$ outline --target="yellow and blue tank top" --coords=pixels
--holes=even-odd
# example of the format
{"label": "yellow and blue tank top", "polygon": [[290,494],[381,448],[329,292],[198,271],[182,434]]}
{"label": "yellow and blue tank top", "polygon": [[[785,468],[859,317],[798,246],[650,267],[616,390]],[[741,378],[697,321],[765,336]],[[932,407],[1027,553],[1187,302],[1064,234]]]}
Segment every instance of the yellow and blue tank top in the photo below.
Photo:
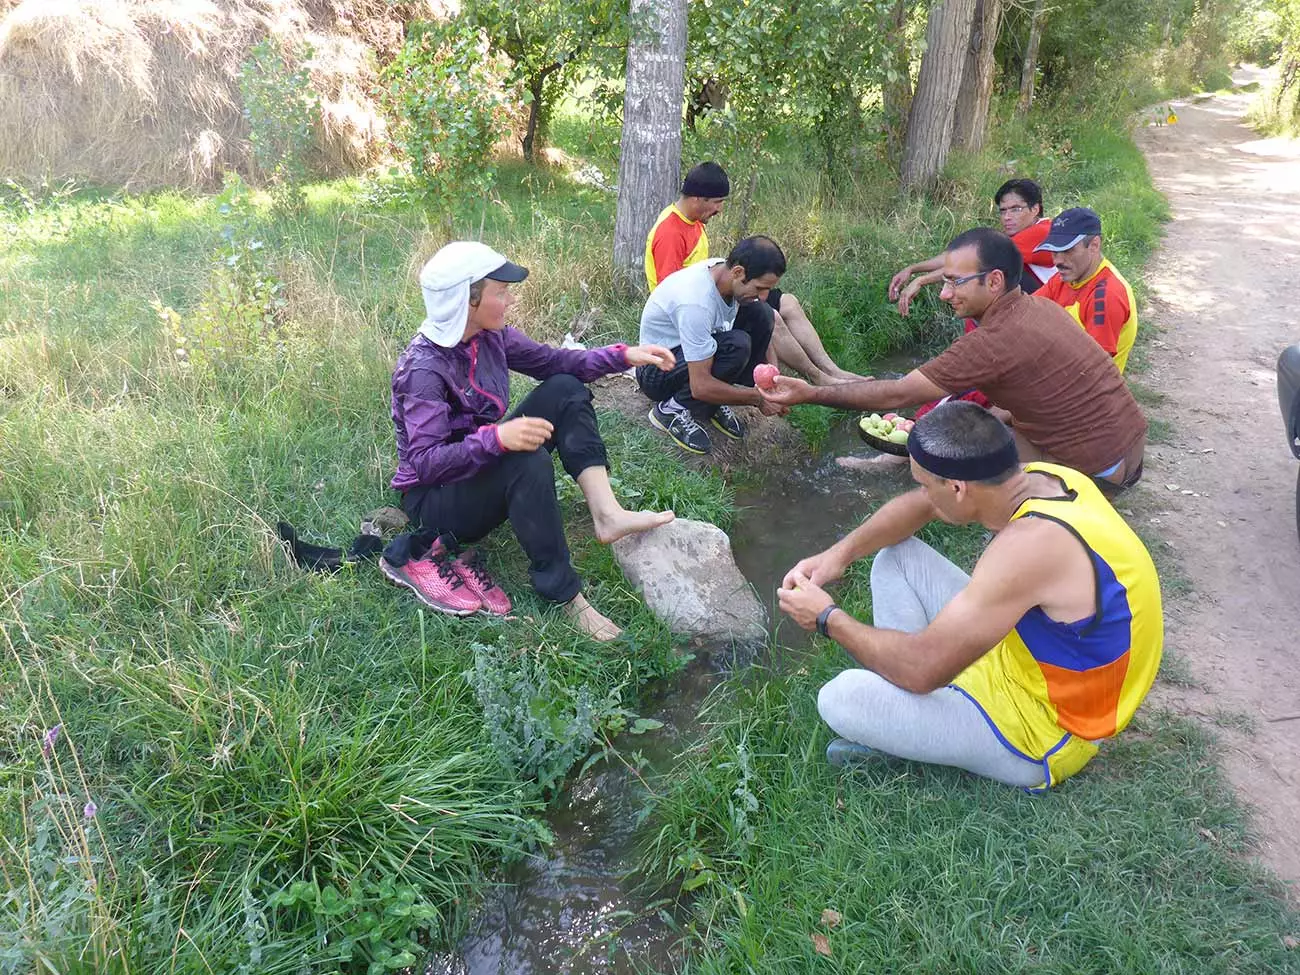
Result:
{"label": "yellow and blue tank top", "polygon": [[1096,614],[1068,624],[1049,618],[1038,606],[1029,610],[1003,640],[954,679],[951,685],[975,702],[1002,743],[1020,757],[1042,764],[1048,788],[1080,770],[1097,752],[1097,741],[1114,735],[1126,726],[1154,682],[1163,646],[1162,604],[1156,569],[1144,545],[1087,475],[1055,464],[1030,463],[1024,469],[1059,478],[1067,492],[1063,497],[1027,500],[1011,518],[1044,517],[1064,526],[1084,545],[1094,566],[1097,595]]}

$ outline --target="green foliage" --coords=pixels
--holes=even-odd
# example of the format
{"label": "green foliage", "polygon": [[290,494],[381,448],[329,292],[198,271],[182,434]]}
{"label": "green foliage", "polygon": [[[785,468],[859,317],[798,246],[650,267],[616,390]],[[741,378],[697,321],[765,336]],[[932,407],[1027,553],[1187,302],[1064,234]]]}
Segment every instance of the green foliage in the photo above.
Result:
{"label": "green foliage", "polygon": [[585,683],[575,688],[566,687],[552,676],[550,662],[557,650],[545,647],[514,651],[501,644],[487,645],[477,643],[473,645],[474,667],[464,675],[476,694],[483,713],[484,726],[501,760],[523,778],[535,779],[544,792],[553,792],[576,760],[586,754],[595,739],[597,727],[624,713],[620,707],[619,687],[609,688],[601,698]]}
{"label": "green foliage", "polygon": [[487,193],[496,175],[491,163],[491,149],[503,130],[508,101],[502,68],[494,59],[482,56],[483,38],[473,25],[459,16],[440,23],[418,22],[408,25],[408,35],[398,56],[382,70],[379,93],[393,128],[394,138],[411,164],[411,174],[427,201],[448,206],[454,199]]}
{"label": "green foliage", "polygon": [[885,0],[782,5],[736,4],[706,0],[689,5],[688,91],[696,91],[710,81],[727,97],[726,108],[705,115],[704,133],[720,151],[716,154],[733,165],[733,182],[741,183],[761,160],[772,161],[766,146],[770,135],[782,124],[804,119],[817,150],[811,156],[831,174],[838,175],[849,166],[848,149],[862,142],[865,134],[861,108],[865,98],[881,83],[887,71],[882,41],[891,5]]}
{"label": "green foliage", "polygon": [[1276,49],[1278,68],[1277,77],[1260,95],[1252,107],[1252,121],[1260,128],[1269,133],[1294,134],[1300,131],[1300,0],[1271,0],[1260,15],[1269,14],[1267,46]]}
{"label": "green foliage", "polygon": [[314,50],[308,45],[297,55],[298,67],[292,67],[278,39],[268,37],[254,46],[241,68],[238,81],[243,101],[243,112],[250,128],[250,141],[257,167],[270,184],[292,190],[307,180],[311,170],[311,159],[315,146],[314,132],[320,123],[320,100],[310,84],[310,73],[306,64],[313,56]]}
{"label": "green foliage", "polygon": [[179,370],[195,373],[201,380],[219,382],[223,373],[236,364],[267,356],[274,358],[291,339],[285,319],[287,303],[283,284],[267,266],[264,242],[249,232],[250,203],[247,190],[237,175],[230,174],[222,192],[216,199],[218,212],[229,220],[221,229],[221,243],[216,252],[207,288],[195,309],[184,315],[156,300],[152,304],[174,342],[175,364]]}
{"label": "green foliage", "polygon": [[[529,106],[529,123],[523,137],[525,158],[532,160],[535,142],[544,141],[556,100],[585,68],[594,68],[603,57],[607,61],[626,44],[626,4],[607,0],[538,0],[523,5],[510,0],[467,0],[460,15],[471,27],[482,32],[492,52],[509,60],[511,82],[522,89]],[[611,69],[622,64],[617,58],[604,66]]]}
{"label": "green foliage", "polygon": [[[1294,929],[1295,917],[1245,860],[1247,831],[1202,733],[1185,719],[1146,712],[1082,774],[1041,799],[949,769],[881,759],[847,775],[826,765],[822,752],[831,736],[816,712],[817,689],[847,663],[842,651],[821,641],[797,672],[748,674],[715,695],[704,715],[707,735],[663,782],[644,873],[692,895],[686,929],[692,933],[691,970],[698,973],[844,971],[1009,971],[1269,973],[1297,970],[1282,938]],[[848,596],[861,610],[866,573],[857,573]],[[810,934],[826,935],[831,956],[817,958]],[[828,908],[842,918],[823,920]]]}
{"label": "green foliage", "polygon": [[[1065,0],[1047,5],[1038,57],[1039,91],[1050,101],[1069,104],[1077,114],[1117,120],[1142,105],[1193,89],[1213,73],[1221,71],[1229,55],[1228,36],[1239,16],[1238,5],[1220,0]],[[997,51],[1004,78],[1019,80],[1032,5],[1008,5]]]}
{"label": "green foliage", "polygon": [[[630,634],[616,655],[577,637],[557,611],[529,592],[526,560],[505,531],[483,546],[495,576],[516,596],[517,620],[431,618],[366,564],[321,577],[291,567],[270,526],[283,516],[314,541],[351,539],[361,512],[391,499],[392,431],[386,398],[392,363],[421,316],[405,270],[429,244],[421,211],[367,210],[352,182],[306,188],[303,207],[288,211],[233,181],[221,197],[71,195],[6,208],[2,218],[14,231],[0,260],[0,470],[0,757],[0,865],[9,891],[0,895],[0,971],[242,971],[270,974],[400,967],[413,943],[449,945],[493,872],[545,840],[537,780],[519,776],[498,757],[474,689],[464,678],[474,644],[546,648],[547,692],[569,702],[585,687],[593,702],[630,701],[643,683],[681,666],[670,635],[625,583],[607,547],[583,536],[582,505],[567,505],[571,547],[591,600]],[[562,184],[542,195],[515,179],[490,213],[487,234],[534,267],[576,267],[589,279],[601,246],[586,229],[609,219],[604,199]],[[150,303],[173,309],[187,330],[257,291],[214,292],[213,281],[250,261],[282,285],[273,325],[248,311],[249,338],[238,355],[224,343],[200,369],[177,367],[174,337]],[[648,455],[620,469],[646,499],[674,499],[701,518],[721,517],[730,501],[721,477],[683,471],[649,434],[611,412],[600,417],[618,470],[625,441]],[[531,284],[523,304],[535,335],[556,338],[576,300],[577,280],[557,273],[549,289]],[[58,723],[64,732],[47,760],[40,734]]]}

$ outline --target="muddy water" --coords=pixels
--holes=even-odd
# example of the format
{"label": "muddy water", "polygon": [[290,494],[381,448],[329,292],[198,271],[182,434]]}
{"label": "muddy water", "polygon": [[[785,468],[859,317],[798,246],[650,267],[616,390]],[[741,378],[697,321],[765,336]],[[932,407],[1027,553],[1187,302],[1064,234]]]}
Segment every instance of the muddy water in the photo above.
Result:
{"label": "muddy water", "polygon": [[[556,842],[543,854],[518,865],[494,893],[453,957],[437,958],[424,969],[431,975],[494,975],[670,972],[682,967],[671,905],[653,901],[637,886],[637,829],[647,805],[644,782],[617,760],[599,762],[573,784],[546,818]],[[808,646],[808,635],[777,612],[775,592],[785,572],[801,558],[827,546],[857,525],[866,513],[907,485],[906,468],[849,471],[834,462],[842,454],[871,455],[849,425],[833,433],[822,457],[737,491],[738,515],[731,534],[737,563],[767,605],[773,619],[775,652],[784,655]],[[622,752],[640,751],[649,762],[641,777],[669,767],[674,757],[699,738],[698,709],[711,690],[735,667],[749,663],[724,652],[701,652],[685,672],[651,690],[641,712],[664,722],[662,731],[615,742]]]}

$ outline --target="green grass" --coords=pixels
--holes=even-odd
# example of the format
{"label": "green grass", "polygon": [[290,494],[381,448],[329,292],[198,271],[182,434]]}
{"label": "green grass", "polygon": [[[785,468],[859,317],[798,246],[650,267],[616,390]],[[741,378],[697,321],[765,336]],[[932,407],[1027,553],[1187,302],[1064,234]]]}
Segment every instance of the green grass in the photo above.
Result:
{"label": "green grass", "polygon": [[[260,973],[400,968],[423,945],[446,946],[504,864],[547,839],[539,814],[569,762],[635,711],[639,686],[681,666],[681,650],[629,589],[606,548],[589,539],[577,495],[560,481],[574,554],[594,601],[630,633],[615,649],[585,644],[528,591],[522,554],[503,536],[486,545],[490,565],[517,599],[515,621],[431,617],[364,565],[321,577],[291,567],[271,528],[282,517],[311,541],[347,541],[361,512],[386,501],[395,457],[387,401],[390,366],[422,315],[415,277],[422,260],[450,236],[482,236],[535,271],[521,293],[520,320],[538,338],[558,339],[582,313],[588,342],[634,337],[639,306],[612,294],[608,265],[615,197],[553,170],[504,163],[496,197],[435,214],[404,205],[389,184],[349,180],[309,187],[300,209],[274,208],[269,198],[82,192],[0,205],[0,592],[0,871],[0,972],[255,971]],[[699,903],[700,966],[804,971],[808,947],[802,912],[834,895],[858,944],[837,943],[837,958],[945,959],[969,944],[968,971],[1022,943],[1055,960],[1053,917],[1068,930],[1060,951],[1082,961],[1090,936],[1100,945],[1094,967],[1170,943],[1171,971],[1204,957],[1168,932],[1204,901],[1187,937],[1253,939],[1281,915],[1267,888],[1185,827],[1193,812],[1234,852],[1242,834],[1201,742],[1179,723],[1151,718],[1073,791],[1035,803],[946,773],[891,773],[870,789],[830,778],[816,756],[824,736],[809,702],[829,656],[802,675],[755,673],[720,699],[706,762],[682,766],[661,811],[663,863],[697,849],[720,865]],[[1110,257],[1126,271],[1150,253],[1164,209],[1121,131],[1050,120],[1001,127],[987,153],[955,159],[933,199],[897,202],[893,177],[873,162],[834,187],[811,175],[791,134],[759,182],[751,230],[773,233],[792,257],[788,281],[843,364],[870,371],[889,353],[942,348],[958,327],[931,294],[904,320],[883,298],[889,275],[975,222],[992,222],[991,191],[1013,171],[1043,180],[1051,211],[1081,201],[1102,210]],[[716,471],[685,469],[650,431],[603,413],[617,487],[628,502],[728,524],[733,490]],[[617,130],[561,115],[556,142],[612,173]],[[716,818],[748,801],[729,777],[755,762],[753,837],[738,847]],[[1075,836],[1099,857],[1095,884],[1072,890],[1052,864],[1078,862]],[[982,533],[967,529],[928,536],[965,565],[982,547]],[[830,411],[804,410],[795,420],[815,439],[833,419]],[[736,237],[735,207],[710,227],[719,251]],[[1113,772],[1150,762],[1155,772],[1140,788]],[[981,822],[1028,821],[1026,843]],[[1172,920],[1162,927],[1146,900],[1167,898]],[[701,788],[695,839],[688,839],[694,787]],[[708,142],[691,137],[689,158],[712,155]],[[1166,862],[1176,839],[1198,852]],[[62,728],[47,756],[41,738]]]}
{"label": "green grass", "polygon": [[[650,877],[695,886],[689,926],[697,948],[688,972],[917,972],[1275,973],[1300,970],[1280,939],[1295,929],[1276,888],[1243,862],[1249,836],[1203,732],[1186,718],[1147,711],[1082,774],[1045,798],[1034,797],[948,769],[882,760],[841,776],[821,756],[830,736],[815,712],[816,689],[845,665],[842,650],[828,647],[799,673],[754,675],[712,702],[710,735],[677,768],[657,815],[660,829],[646,859]],[[831,958],[816,956],[812,934],[827,935]],[[828,908],[844,919],[833,929],[820,919]]]}
{"label": "green grass", "polygon": [[[254,201],[232,219],[207,198],[168,194],[136,199],[89,194],[2,216],[13,241],[0,259],[0,589],[1,866],[8,894],[0,902],[0,971],[313,971],[402,966],[422,943],[444,945],[459,929],[491,874],[548,837],[538,814],[568,766],[632,715],[642,683],[677,670],[684,656],[624,581],[607,549],[587,537],[576,493],[565,493],[575,557],[592,601],[628,629],[623,643],[603,648],[577,638],[557,612],[531,595],[521,552],[502,532],[486,546],[490,563],[517,599],[510,622],[430,616],[366,564],[324,577],[293,568],[274,536],[274,521],[287,518],[310,540],[348,541],[363,511],[393,499],[386,486],[395,461],[387,394],[391,363],[420,318],[410,275],[433,241],[423,214],[362,205],[356,184],[313,187],[302,213],[280,213]],[[600,416],[625,500],[727,524],[731,491],[716,473],[683,471],[650,433],[611,413]],[[523,183],[492,216],[534,265],[566,261],[573,223],[606,218],[577,188],[538,214]],[[539,286],[525,300],[547,336],[563,329],[569,295]],[[257,288],[277,282],[271,329]],[[250,266],[242,277],[221,260],[230,253]],[[41,737],[57,725],[59,738],[45,755]],[[228,223],[238,246],[221,243]]]}
{"label": "green grass", "polygon": [[[821,641],[812,660],[776,660],[771,671],[743,673],[716,691],[705,712],[706,738],[663,778],[643,865],[648,881],[679,893],[688,906],[685,930],[692,948],[689,972],[1134,972],[1300,972],[1300,960],[1282,942],[1300,923],[1275,881],[1251,865],[1249,823],[1217,765],[1215,745],[1206,730],[1184,717],[1146,707],[1084,772],[1045,797],[1037,798],[949,769],[883,760],[844,776],[827,766],[822,755],[831,735],[815,711],[817,689],[849,663],[840,649]],[[865,297],[906,261],[936,251],[950,230],[986,217],[980,208],[998,181],[1014,172],[1042,180],[1051,212],[1072,205],[1091,205],[1102,214],[1107,254],[1143,295],[1140,269],[1157,244],[1168,207],[1153,187],[1142,156],[1121,126],[1060,125],[1052,118],[1033,126],[1004,125],[990,150],[976,159],[955,159],[937,199],[897,210],[861,233],[882,243],[902,226],[921,227],[899,250],[871,250],[872,275],[860,282]],[[1191,592],[1189,579],[1141,510],[1136,519],[1161,574],[1165,599],[1172,601]],[[981,531],[938,527],[926,539],[967,568],[985,544]],[[839,599],[858,618],[871,619],[866,566],[854,566]],[[1195,681],[1179,647],[1167,647],[1160,680],[1185,687]],[[890,310],[863,296],[856,317],[888,329]],[[809,267],[807,282],[790,289],[816,296],[833,274]],[[1142,374],[1150,326],[1140,334],[1131,373]],[[824,412],[795,421],[816,436],[828,422]],[[1137,382],[1134,393],[1149,407],[1163,397]],[[1157,420],[1152,440],[1169,440],[1174,430]],[[825,936],[830,955],[819,954],[812,935]],[[826,923],[825,910],[837,911],[843,922]]]}

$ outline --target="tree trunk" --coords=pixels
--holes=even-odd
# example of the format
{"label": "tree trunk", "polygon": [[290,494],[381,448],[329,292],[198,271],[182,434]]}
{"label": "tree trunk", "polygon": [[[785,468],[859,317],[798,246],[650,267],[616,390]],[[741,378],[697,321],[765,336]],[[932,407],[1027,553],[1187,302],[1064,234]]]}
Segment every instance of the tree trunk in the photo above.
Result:
{"label": "tree trunk", "polygon": [[613,253],[614,286],[628,293],[642,293],[645,287],[644,254],[646,237],[657,213],[677,196],[680,177],[682,112],[684,91],[687,24],[687,0],[630,0],[631,23],[643,26],[629,42]]}
{"label": "tree trunk", "polygon": [[536,142],[545,93],[545,80],[543,76],[536,76],[529,80],[528,86],[531,97],[527,126],[522,142],[522,150],[524,159],[530,163],[534,162]]}
{"label": "tree trunk", "polygon": [[978,152],[985,143],[990,102],[996,63],[995,48],[1001,21],[1002,0],[977,0],[954,121],[953,146]]}
{"label": "tree trunk", "polygon": [[885,40],[888,75],[882,93],[887,158],[896,168],[901,162],[906,136],[908,116],[912,99],[911,69],[910,56],[906,35],[906,28],[909,0],[895,0]]}
{"label": "tree trunk", "polygon": [[1038,51],[1041,37],[1045,0],[1036,0],[1031,19],[1029,36],[1021,78],[1019,99],[1016,113],[1022,116],[1027,114],[1032,104],[1034,93]]}
{"label": "tree trunk", "polygon": [[926,34],[927,47],[923,57],[915,94],[909,114],[902,166],[902,185],[905,190],[924,190],[932,186],[944,164],[951,144],[955,106],[962,78],[965,50],[969,41],[976,0],[942,0],[930,13]]}

